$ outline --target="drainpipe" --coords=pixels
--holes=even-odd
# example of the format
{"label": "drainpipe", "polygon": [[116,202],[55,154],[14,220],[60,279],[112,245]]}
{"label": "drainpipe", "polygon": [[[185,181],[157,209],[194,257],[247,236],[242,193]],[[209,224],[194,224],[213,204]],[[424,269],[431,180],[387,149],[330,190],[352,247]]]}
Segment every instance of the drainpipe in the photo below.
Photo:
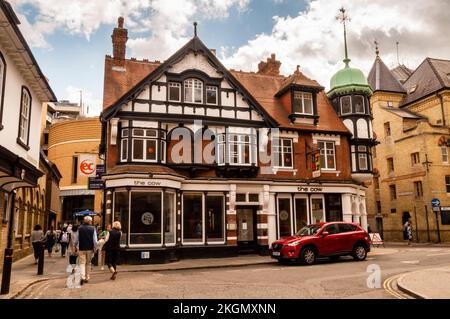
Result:
{"label": "drainpipe", "polygon": [[444,104],[443,97],[442,95],[438,93],[439,94],[437,94],[440,100],[441,109],[442,119],[443,126],[446,126],[446,123],[444,109]]}

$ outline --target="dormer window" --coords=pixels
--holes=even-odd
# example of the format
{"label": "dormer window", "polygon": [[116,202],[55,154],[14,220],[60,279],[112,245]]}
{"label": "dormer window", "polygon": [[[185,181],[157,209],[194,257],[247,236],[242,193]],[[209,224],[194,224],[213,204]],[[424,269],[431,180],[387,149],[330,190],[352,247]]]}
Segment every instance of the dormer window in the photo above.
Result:
{"label": "dormer window", "polygon": [[356,96],[354,97],[355,105],[355,112],[357,113],[364,114],[365,112],[364,101],[364,97],[362,96]]}
{"label": "dormer window", "polygon": [[168,100],[170,101],[177,102],[181,102],[181,84],[176,82],[170,82],[169,85],[169,93]]}
{"label": "dormer window", "polygon": [[294,92],[294,102],[293,104],[294,108],[293,110],[295,114],[310,115],[314,115],[313,106],[313,96],[311,93],[303,92]]}
{"label": "dormer window", "polygon": [[206,103],[212,105],[217,105],[218,103],[218,98],[217,94],[218,92],[218,88],[215,86],[206,86]]}
{"label": "dormer window", "polygon": [[352,112],[352,107],[351,98],[350,96],[346,96],[341,98],[341,115],[345,115],[353,113]]}
{"label": "dormer window", "polygon": [[197,79],[188,79],[184,81],[184,95],[185,93],[184,100],[185,102],[190,103],[202,104],[203,102],[203,82]]}

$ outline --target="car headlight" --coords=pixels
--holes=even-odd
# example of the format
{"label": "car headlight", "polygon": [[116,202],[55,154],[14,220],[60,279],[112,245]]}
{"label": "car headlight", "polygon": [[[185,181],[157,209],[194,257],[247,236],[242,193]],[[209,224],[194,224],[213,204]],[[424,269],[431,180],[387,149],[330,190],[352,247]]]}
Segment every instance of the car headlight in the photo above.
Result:
{"label": "car headlight", "polygon": [[298,241],[295,241],[291,243],[287,244],[287,246],[292,247],[294,247],[300,244],[301,242],[301,240],[296,240]]}

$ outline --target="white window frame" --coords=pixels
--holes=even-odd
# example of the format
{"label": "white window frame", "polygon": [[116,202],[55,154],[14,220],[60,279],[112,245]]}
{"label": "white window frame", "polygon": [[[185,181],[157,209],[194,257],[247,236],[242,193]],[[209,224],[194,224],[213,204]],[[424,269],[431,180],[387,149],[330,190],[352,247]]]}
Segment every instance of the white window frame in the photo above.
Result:
{"label": "white window frame", "polygon": [[448,164],[449,163],[448,158],[449,160],[448,151],[448,147],[444,146],[442,147],[441,148],[441,154],[442,162],[446,164]]}
{"label": "white window frame", "polygon": [[[369,159],[367,146],[365,146],[359,145],[358,147],[357,145],[358,157],[358,166],[360,171],[367,171],[369,168]],[[365,166],[363,169],[361,166],[361,159],[364,159],[365,161]],[[362,149],[363,148],[365,149]]]}
{"label": "white window frame", "polygon": [[[207,85],[206,88],[206,104],[211,105],[218,105],[218,91],[219,91],[217,86],[211,86]],[[214,103],[208,103],[208,91],[214,91],[216,95],[216,102]]]}
{"label": "white window frame", "polygon": [[[184,91],[185,93],[184,98],[184,102],[188,103],[197,104],[203,104],[203,83],[201,80],[193,78],[189,78],[191,79],[186,79],[184,82]],[[195,94],[197,89],[201,89],[201,93],[200,98],[202,99],[198,102],[194,101],[196,100],[196,94]],[[191,90],[192,100],[192,101],[187,100],[186,97],[186,92],[188,91]]]}
{"label": "white window frame", "polygon": [[[227,164],[239,166],[250,166],[256,162],[255,156],[256,150],[256,136],[249,134],[231,133],[226,134],[222,134],[218,136],[217,151],[218,149],[217,158],[218,165],[222,165]],[[231,153],[232,147],[237,144],[237,153],[238,162],[232,162],[232,158]],[[244,163],[244,159],[245,149],[247,145],[249,149],[249,163]],[[221,162],[221,154],[223,146],[221,145],[225,145],[227,153],[223,155],[224,163]],[[233,139],[235,135],[239,138],[236,143]],[[248,137],[248,142],[245,141],[245,137]],[[252,139],[255,139],[254,143],[252,143]]]}
{"label": "white window frame", "polygon": [[361,98],[362,102],[362,112],[358,112],[358,110],[356,108],[356,102],[355,105],[355,113],[359,114],[363,114],[367,113],[365,111],[365,101],[364,96],[360,95],[356,95],[355,98],[355,99],[357,98]]}
{"label": "white window frame", "polygon": [[[342,96],[344,97],[340,98],[340,103],[341,115],[345,115],[352,114],[352,109],[353,105],[352,104],[352,100],[351,96]],[[350,112],[344,113],[343,110],[343,100],[345,99],[349,99],[350,103]]]}
{"label": "white window frame", "polygon": [[[324,151],[325,155],[325,163],[321,163],[321,170],[326,171],[336,171],[337,167],[336,158],[336,143],[332,141],[323,140],[319,140],[318,143],[318,148],[320,145],[320,143],[324,143],[325,148],[319,150],[322,157]],[[328,143],[333,144],[333,150],[332,148],[333,154],[333,159],[334,167],[329,169],[327,159],[328,155],[328,151],[330,151],[327,146]]]}
{"label": "white window frame", "polygon": [[[294,112],[295,114],[306,115],[314,115],[314,111],[313,94],[309,92],[294,91],[294,104],[296,100],[301,100],[301,106],[300,104],[301,112],[297,112],[297,110],[296,109],[300,106],[294,105]],[[311,113],[309,113],[305,112],[305,100],[310,100],[311,102]]]}
{"label": "white window frame", "polygon": [[[158,161],[160,149],[159,151],[159,140],[158,138],[159,134],[157,129],[153,128],[130,128],[131,132],[128,132],[132,134],[131,138],[132,150],[132,162],[136,162],[157,163]],[[156,143],[156,155],[154,160],[151,160],[147,159],[147,141],[155,141]],[[134,140],[142,140],[143,142],[143,159],[136,159],[135,156]],[[138,130],[143,130],[144,132],[144,136],[135,136],[133,131],[137,129]],[[147,130],[152,130],[156,131],[156,137],[153,137],[147,136]]]}
{"label": "white window frame", "polygon": [[21,107],[19,117],[19,136],[20,141],[26,145],[28,145],[29,128],[29,124],[31,112],[31,102],[32,104],[31,96],[27,89],[26,90],[23,86],[21,93]]}
{"label": "white window frame", "polygon": [[[181,102],[181,87],[182,87],[181,83],[177,82],[169,82],[168,85],[168,101],[175,102]],[[175,88],[174,87],[178,88],[179,92],[179,99],[177,100],[171,99],[171,95],[170,94],[171,88]]]}
{"label": "white window frame", "polygon": [[[126,162],[128,161],[129,147],[130,147],[129,142],[129,138],[130,130],[129,128],[126,128],[122,129],[121,137],[120,154],[120,158],[121,162]],[[123,146],[125,141],[127,144],[127,151],[125,155],[125,157],[123,157]],[[124,132],[124,131],[128,131],[128,132],[125,137]]]}
{"label": "white window frame", "polygon": [[[279,158],[281,152],[281,162],[277,163],[279,164],[274,167],[277,168],[293,168],[293,147],[294,149],[293,143],[293,139],[287,138],[279,138],[278,141],[279,141],[279,145],[274,145],[274,153],[277,158]],[[287,153],[285,148],[289,148],[290,147],[290,151],[291,165],[289,166],[285,166],[283,161],[285,153]],[[283,141],[290,141],[290,146],[285,146]]]}

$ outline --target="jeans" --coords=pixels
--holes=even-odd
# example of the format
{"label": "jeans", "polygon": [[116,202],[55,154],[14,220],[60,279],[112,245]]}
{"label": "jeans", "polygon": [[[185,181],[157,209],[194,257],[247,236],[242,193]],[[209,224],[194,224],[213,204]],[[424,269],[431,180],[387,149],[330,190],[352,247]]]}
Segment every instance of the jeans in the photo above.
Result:
{"label": "jeans", "polygon": [[61,256],[65,256],[68,245],[68,243],[66,242],[62,242],[60,243],[61,247]]}
{"label": "jeans", "polygon": [[91,250],[87,251],[79,251],[78,260],[79,266],[80,264],[81,278],[83,280],[89,280],[90,278],[90,268],[91,260],[93,256],[93,252],[94,251]]}
{"label": "jeans", "polygon": [[39,259],[39,256],[42,244],[40,241],[37,241],[32,243],[34,252],[34,256],[35,260]]}
{"label": "jeans", "polygon": [[112,268],[111,267],[115,270],[113,271],[117,271],[117,262],[119,255],[119,250],[107,250],[106,253],[106,262],[108,266],[108,268]]}

